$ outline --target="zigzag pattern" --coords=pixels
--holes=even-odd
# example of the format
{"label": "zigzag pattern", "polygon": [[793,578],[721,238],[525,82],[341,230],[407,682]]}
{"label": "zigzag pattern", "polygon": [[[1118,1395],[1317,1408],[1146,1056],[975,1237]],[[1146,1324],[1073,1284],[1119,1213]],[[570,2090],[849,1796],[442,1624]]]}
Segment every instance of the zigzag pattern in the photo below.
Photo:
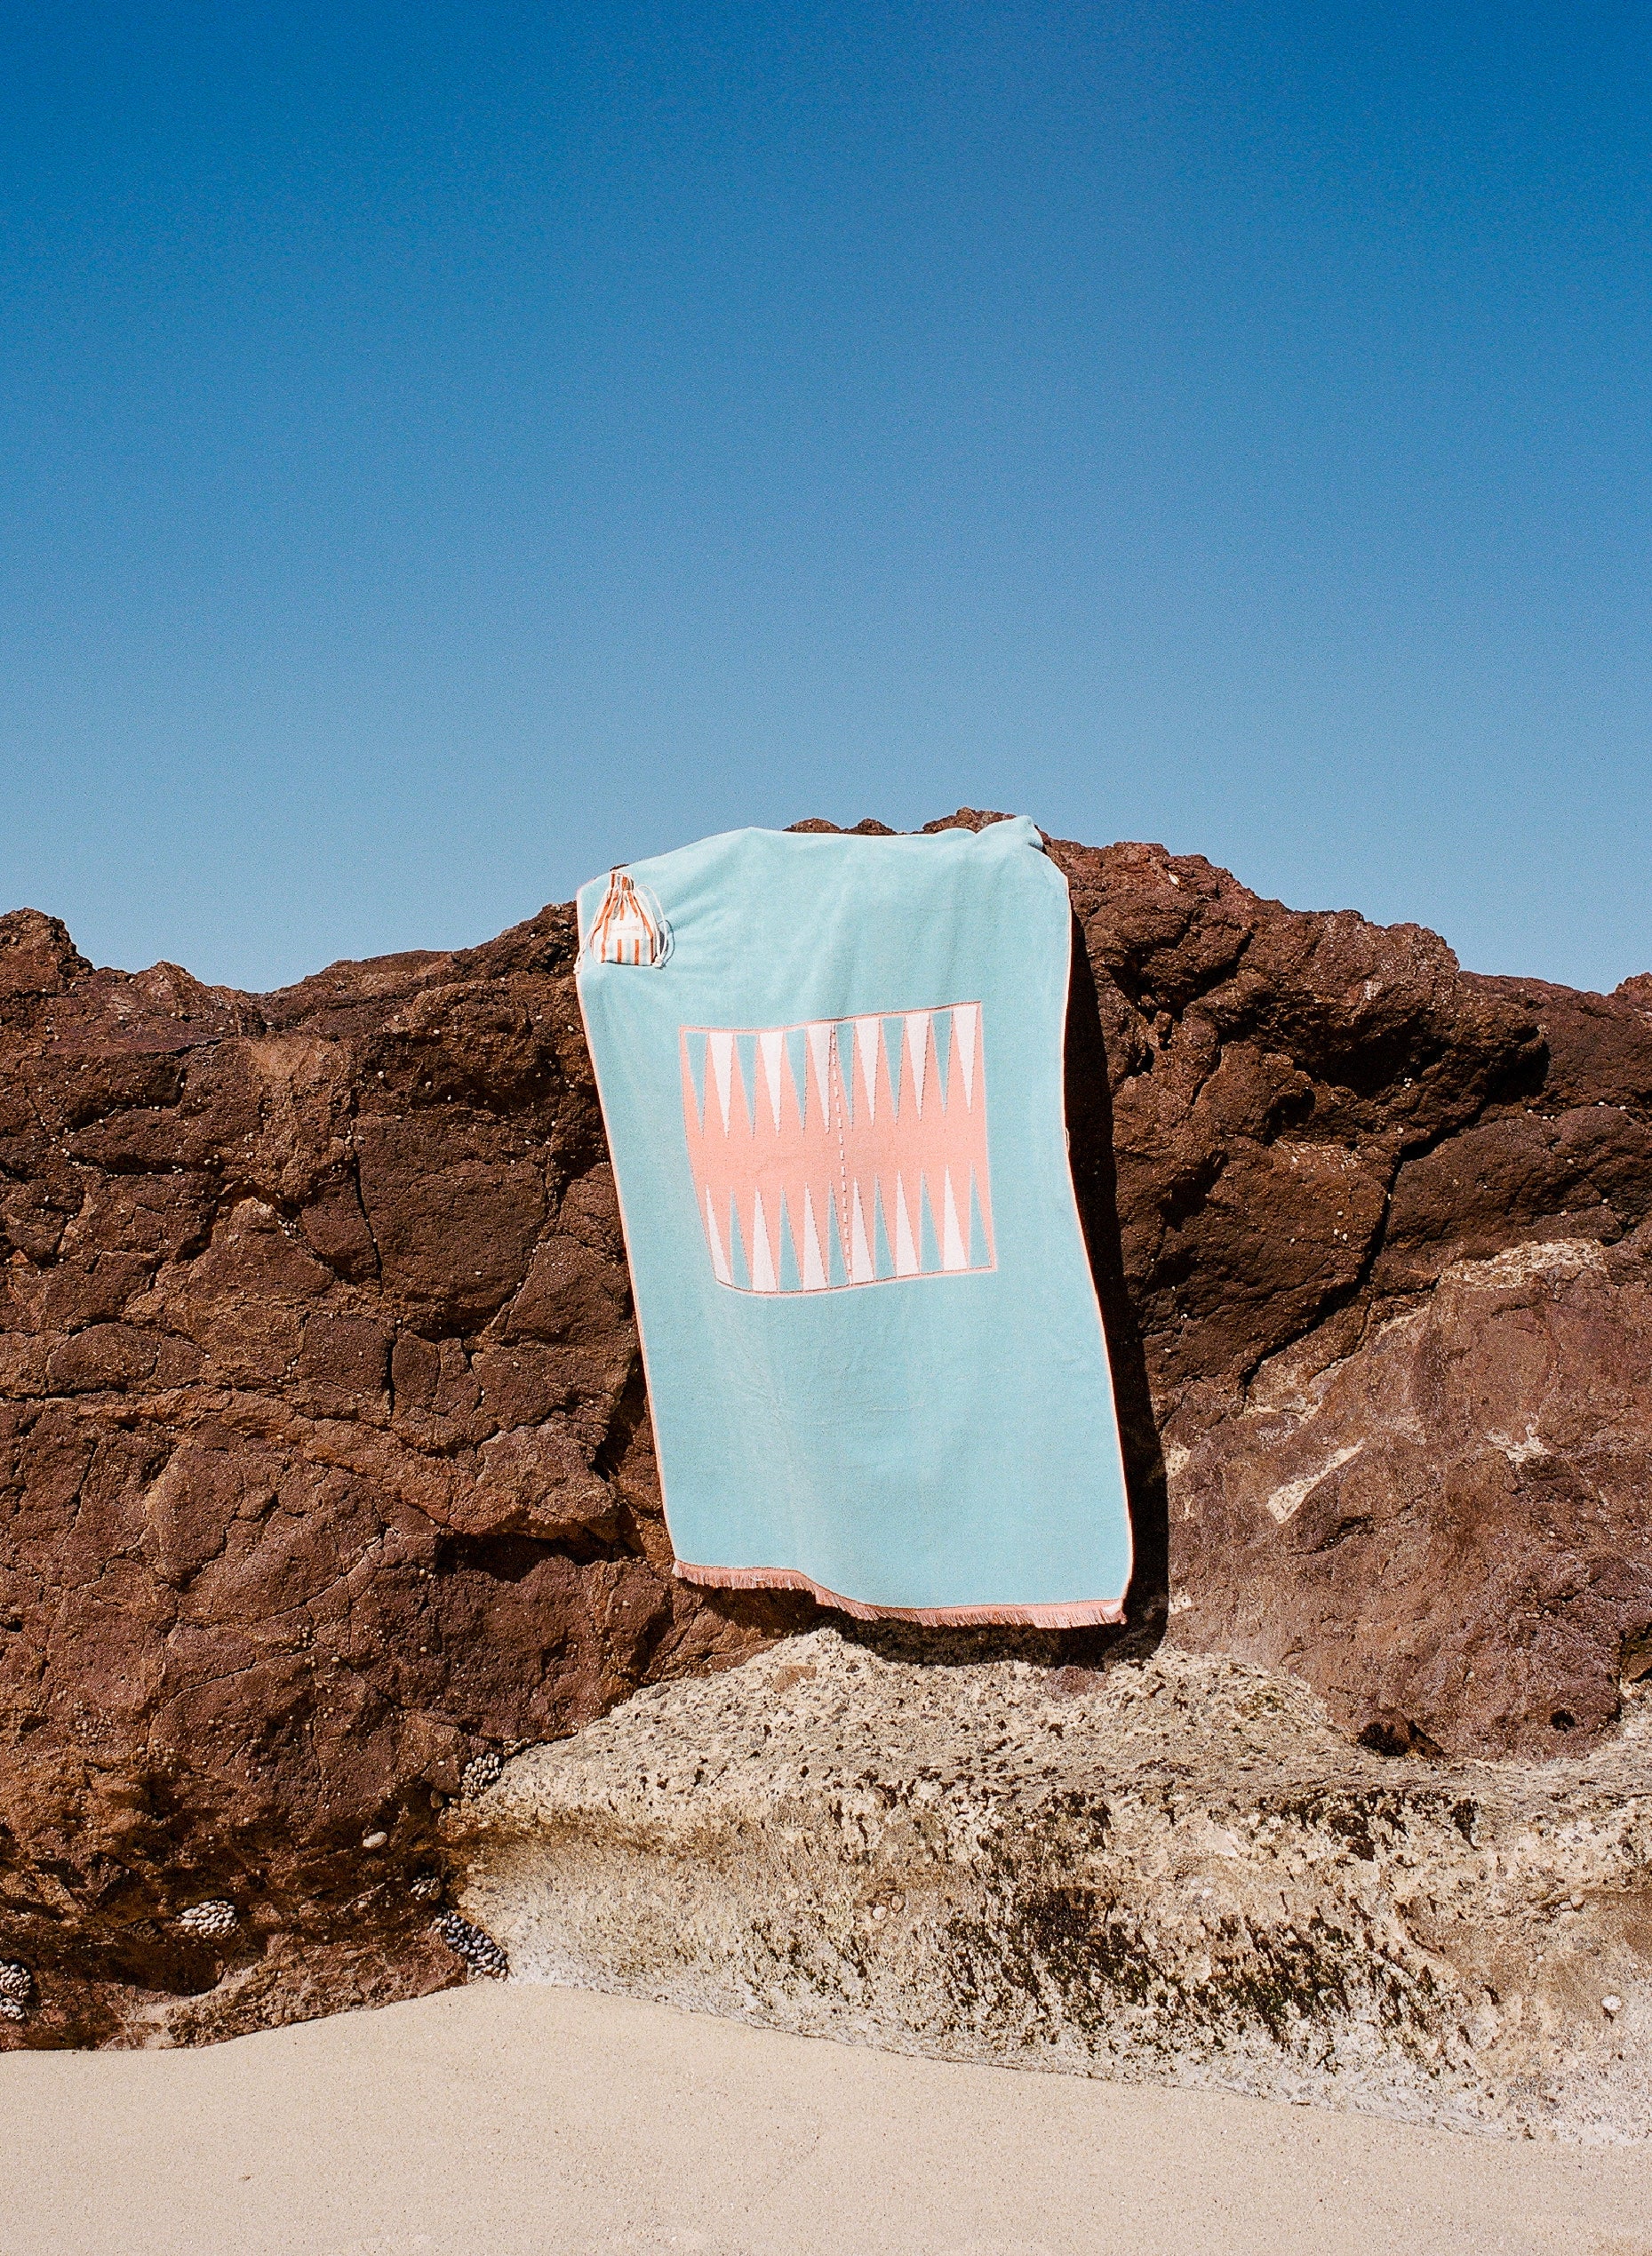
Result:
{"label": "zigzag pattern", "polygon": [[768,1029],[681,1028],[684,1115],[691,1170],[714,1275],[724,1286],[759,1292],[815,1292],[995,1268],[987,1157],[986,1074],[980,1004],[968,1001],[914,1012],[866,1015]]}

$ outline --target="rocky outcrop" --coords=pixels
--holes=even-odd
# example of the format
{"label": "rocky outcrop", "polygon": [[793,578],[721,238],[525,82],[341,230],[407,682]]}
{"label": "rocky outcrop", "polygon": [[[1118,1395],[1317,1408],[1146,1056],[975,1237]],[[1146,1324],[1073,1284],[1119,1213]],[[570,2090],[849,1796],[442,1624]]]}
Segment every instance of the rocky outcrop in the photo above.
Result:
{"label": "rocky outcrop", "polygon": [[0,920],[0,1955],[32,1970],[33,1999],[0,2044],[207,2036],[451,1981],[463,1965],[431,1931],[434,1819],[474,1761],[575,1728],[651,1674],[704,1668],[754,1649],[784,1612],[722,1608],[674,1581],[651,1460],[618,1222],[571,982],[571,916],[553,909],[483,949],[338,966],[286,994],[252,999],[205,988],[172,965],[130,977],[85,965],[59,924],[27,912]]}
{"label": "rocky outcrop", "polygon": [[[572,991],[571,912],[552,908],[480,949],[343,964],[264,998],[206,988],[167,964],[133,976],[91,968],[53,920],[25,910],[0,919],[0,1952],[32,1985],[0,2044],[209,2035],[453,1979],[460,1963],[433,1932],[438,1818],[470,1766],[575,1731],[643,1683],[720,1668],[817,1619],[804,1602],[696,1593],[671,1580],[609,1171]],[[1652,1654],[1647,1209],[1652,1204],[1652,980],[1605,997],[1464,974],[1433,934],[1281,908],[1195,857],[1056,844],[1081,933],[1068,1041],[1073,1146],[1126,1422],[1140,1558],[1131,1632],[1305,1678],[1341,1729],[1393,1754],[1541,1757],[1598,1746]],[[1100,1659],[1108,1635],[1080,1632],[1060,1649],[1072,1666]]]}
{"label": "rocky outcrop", "polygon": [[1463,973],[1436,935],[1264,904],[1204,861],[1122,847],[1062,850],[1094,972],[1112,1098],[1116,1201],[1102,1164],[1098,1211],[1117,1212],[1114,1350],[1129,1393],[1139,1490],[1151,1495],[1161,1451],[1168,1483],[1169,1614],[1177,1643],[1295,1672],[1323,1693],[1336,1719],[1383,1749],[1543,1756],[1592,1743],[1618,1715],[1623,1684],[1652,1665],[1652,980],[1632,980],[1610,998]]}
{"label": "rocky outcrop", "polygon": [[631,1995],[805,2033],[962,2060],[1311,2101],[1463,2129],[1613,2141],[1652,2135],[1652,1695],[1644,1696],[1618,1740],[1576,1763],[1396,1763],[1350,1743],[1299,1682],[1168,1647],[1094,1671],[1059,1665],[1031,1637],[1026,1659],[932,1660],[919,1639],[821,1629],[713,1679],[650,1689],[568,1743],[527,1751],[444,1822],[465,1868],[462,1912],[507,1954],[512,1975]]}

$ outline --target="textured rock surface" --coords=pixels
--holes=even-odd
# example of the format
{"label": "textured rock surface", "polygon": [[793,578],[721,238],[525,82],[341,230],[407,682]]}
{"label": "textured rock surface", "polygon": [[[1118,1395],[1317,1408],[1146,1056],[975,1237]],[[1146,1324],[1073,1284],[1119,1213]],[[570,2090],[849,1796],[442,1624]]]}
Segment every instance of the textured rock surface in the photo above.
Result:
{"label": "textured rock surface", "polygon": [[[59,924],[28,910],[0,918],[0,1956],[31,1969],[31,2004],[0,2044],[211,2034],[452,1979],[458,1962],[430,1933],[435,1818],[471,1762],[573,1730],[646,1680],[718,1667],[815,1618],[804,1603],[696,1595],[671,1580],[611,1189],[572,989],[571,915],[553,908],[480,949],[342,964],[272,997],[209,989],[168,964],[132,976],[86,965]],[[1287,1669],[1313,1684],[1339,1724],[1388,1748],[1538,1756],[1597,1744],[1652,1652],[1647,1210],[1652,1203],[1652,979],[1604,997],[1465,975],[1431,933],[1280,908],[1198,859],[1055,844],[1083,932],[1069,1041],[1073,1140],[1127,1425],[1139,1526],[1136,1630]],[[219,1901],[237,1916],[213,1932],[183,1915]],[[1078,1632],[1064,1653],[1093,1660],[1106,1635]]]}
{"label": "textured rock surface", "polygon": [[[88,968],[58,924],[27,913],[0,919],[0,1952],[33,1970],[32,2009],[0,2042],[137,2041],[209,2036],[451,1981],[461,1964],[433,1933],[429,1866],[435,1812],[477,1756],[571,1730],[647,1676],[748,1652],[784,1611],[723,1610],[670,1579],[611,1188],[571,980],[571,920],[555,909],[478,951],[339,966],[289,993],[254,1000],[203,987],[171,965],[132,977]],[[231,1924],[195,1916],[212,1901],[233,1908]]]}
{"label": "textured rock surface", "polygon": [[797,2030],[949,2057],[1258,2093],[1503,2133],[1532,2129],[1601,2141],[1652,2133],[1652,1695],[1611,1746],[1582,1761],[1546,1764],[1394,1762],[1350,1744],[1304,1686],[1228,1660],[1161,1651],[1094,1671],[999,1660],[936,1668],[884,1632],[850,1644],[824,1628],[713,1679],[650,1689],[563,1745],[531,1749],[444,1822],[467,1863],[465,1911],[507,1948],[515,1976],[609,1989]]}
{"label": "textured rock surface", "polygon": [[1306,1677],[1341,1722],[1385,1747],[1541,1756],[1591,1742],[1617,1715],[1622,1683],[1652,1663],[1652,980],[1632,980],[1612,997],[1465,974],[1433,933],[1265,904],[1201,860],[1124,846],[1061,849],[1094,971],[1112,1096],[1118,1237],[1113,1330],[1145,1503],[1167,1473],[1171,1632],[1178,1644],[1238,1654]]}

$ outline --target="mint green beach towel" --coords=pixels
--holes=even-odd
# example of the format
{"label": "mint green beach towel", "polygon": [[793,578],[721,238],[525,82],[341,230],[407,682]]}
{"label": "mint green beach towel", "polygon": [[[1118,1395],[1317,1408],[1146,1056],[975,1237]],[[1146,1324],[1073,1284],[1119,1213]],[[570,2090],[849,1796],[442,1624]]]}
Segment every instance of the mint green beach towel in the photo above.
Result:
{"label": "mint green beach towel", "polygon": [[578,984],[619,1186],[668,1524],[682,1578],[719,1587],[798,1588],[848,1612],[942,1624],[1015,1623],[1066,1627],[1120,1620],[1131,1558],[1123,1473],[1103,1329],[1067,1162],[1062,1092],[1071,927],[1066,886],[1028,820],[894,838],[740,830],[628,867],[582,889]]}

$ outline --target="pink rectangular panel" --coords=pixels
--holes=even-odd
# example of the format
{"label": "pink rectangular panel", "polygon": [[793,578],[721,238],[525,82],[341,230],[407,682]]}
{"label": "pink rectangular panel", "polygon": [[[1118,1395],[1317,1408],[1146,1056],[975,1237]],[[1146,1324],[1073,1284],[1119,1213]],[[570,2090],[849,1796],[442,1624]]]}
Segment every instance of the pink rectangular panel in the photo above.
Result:
{"label": "pink rectangular panel", "polygon": [[977,1001],[762,1029],[682,1028],[679,1034],[685,1125],[696,1198],[714,1276],[730,1289],[763,1292],[818,1292],[993,1269],[995,1265],[987,1155],[983,1012]]}

